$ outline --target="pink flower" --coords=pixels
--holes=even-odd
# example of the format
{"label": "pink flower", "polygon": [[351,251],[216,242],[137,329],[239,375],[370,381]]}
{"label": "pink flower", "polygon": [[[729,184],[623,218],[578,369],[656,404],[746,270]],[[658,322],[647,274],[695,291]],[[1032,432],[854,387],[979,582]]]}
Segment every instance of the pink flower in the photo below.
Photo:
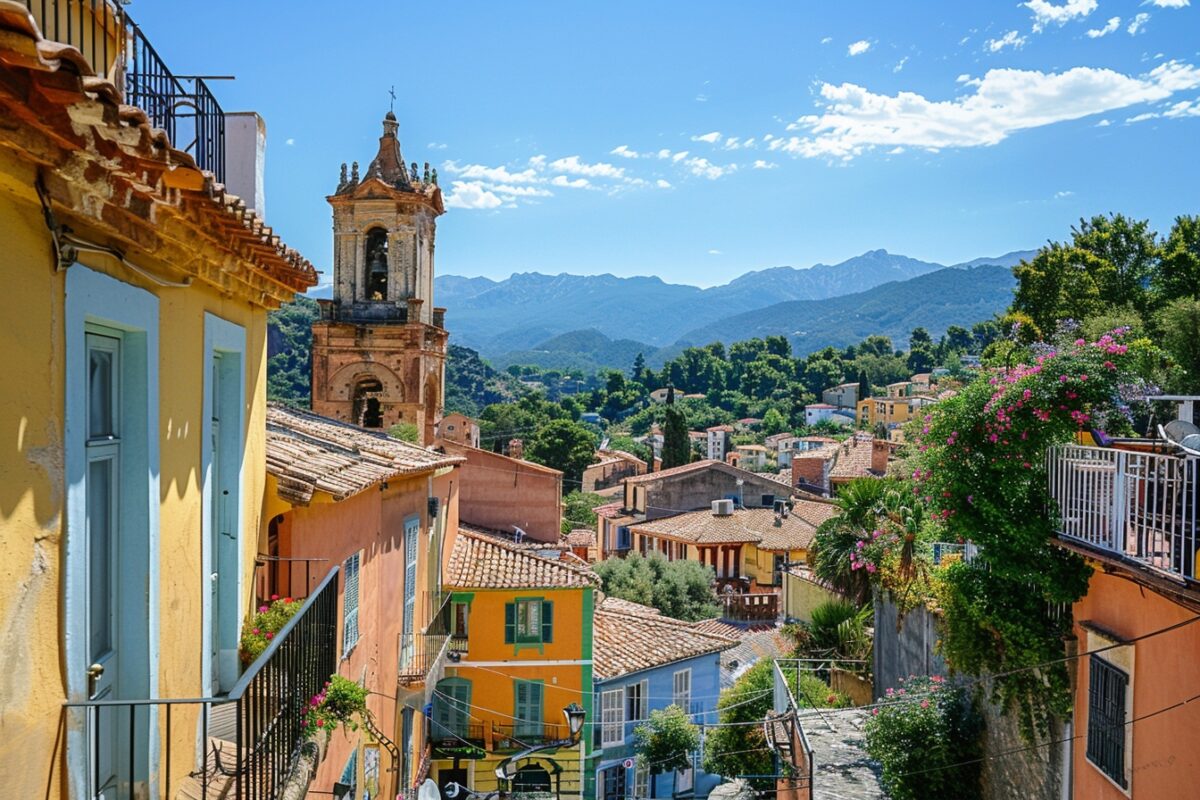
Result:
{"label": "pink flower", "polygon": [[1086,381],[1089,377],[1085,374],[1081,374],[1080,376],[1080,380],[1082,381]]}
{"label": "pink flower", "polygon": [[253,634],[258,635],[260,634],[260,629],[256,627],[256,628],[253,629]]}
{"label": "pink flower", "polygon": [[1075,341],[1075,345],[1079,347],[1083,346],[1086,343],[1084,339],[1080,338]]}
{"label": "pink flower", "polygon": [[927,700],[922,700],[920,704],[921,708],[925,709],[929,707],[929,701]]}
{"label": "pink flower", "polygon": [[265,634],[265,638],[269,640],[273,639],[274,634],[272,632],[268,632]]}
{"label": "pink flower", "polygon": [[258,609],[260,613],[266,613],[269,609],[269,607],[265,605],[261,605]]}
{"label": "pink flower", "polygon": [[873,716],[878,716],[879,712],[879,708],[874,708],[872,712]]}
{"label": "pink flower", "polygon": [[270,600],[271,598],[272,601],[280,599],[278,594],[272,594]]}

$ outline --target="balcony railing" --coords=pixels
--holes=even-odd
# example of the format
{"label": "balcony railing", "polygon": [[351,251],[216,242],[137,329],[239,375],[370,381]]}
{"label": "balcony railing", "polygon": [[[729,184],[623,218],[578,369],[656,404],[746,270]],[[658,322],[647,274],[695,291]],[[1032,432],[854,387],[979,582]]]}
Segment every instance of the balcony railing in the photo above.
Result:
{"label": "balcony railing", "polygon": [[399,634],[399,658],[398,681],[401,686],[408,686],[423,683],[438,671],[441,663],[448,653],[465,653],[467,649],[467,636],[452,635],[453,606],[447,597],[435,613],[423,632],[412,634]]}
{"label": "balcony railing", "polygon": [[[179,794],[206,800],[278,797],[304,740],[303,714],[307,701],[320,692],[337,667],[337,567],[333,568],[295,616],[281,629],[261,656],[244,672],[228,695],[202,698],[109,699],[66,702],[66,715],[85,731],[89,768],[77,778],[84,782],[82,796],[119,800],[150,796],[152,787],[159,787],[158,796],[172,798]],[[200,768],[184,776],[173,773],[172,745],[192,747],[198,725],[203,751]],[[165,751],[158,764],[150,733],[153,726]],[[104,734],[119,731],[118,740]]]}
{"label": "balcony railing", "polygon": [[775,777],[774,796],[780,800],[809,800],[813,793],[815,769],[813,751],[803,728],[796,701],[780,664],[775,662],[773,672],[773,694],[772,709],[764,723],[764,733],[769,747],[774,751],[779,769]]}
{"label": "balcony railing", "polygon": [[173,75],[141,30],[120,5],[109,0],[25,0],[25,4],[37,22],[44,37],[76,48],[83,54],[97,74],[112,81],[122,95],[125,104],[141,108],[155,126],[166,131],[173,147],[190,153],[200,168],[212,172],[220,183],[225,181],[225,119],[223,110],[201,77]]}
{"label": "balcony railing", "polygon": [[729,622],[740,623],[751,623],[774,622],[779,616],[779,595],[773,592],[758,592],[760,593],[728,594],[719,595],[719,601],[722,606],[722,619]]}
{"label": "balcony railing", "polygon": [[569,737],[564,725],[539,722],[519,722],[515,724],[500,724],[492,722],[491,727],[491,749],[495,751],[516,751],[553,742],[559,742]]}
{"label": "balcony railing", "polygon": [[1200,459],[1114,449],[1070,445],[1054,447],[1048,452],[1049,491],[1057,507],[1060,536],[1177,578],[1197,580],[1197,465]]}

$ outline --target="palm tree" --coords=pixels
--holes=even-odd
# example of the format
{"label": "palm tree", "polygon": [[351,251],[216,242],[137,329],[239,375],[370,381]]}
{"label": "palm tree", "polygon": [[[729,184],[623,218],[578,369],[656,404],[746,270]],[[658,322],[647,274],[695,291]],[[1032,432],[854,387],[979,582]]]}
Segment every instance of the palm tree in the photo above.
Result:
{"label": "palm tree", "polygon": [[874,530],[881,516],[887,513],[888,482],[875,478],[864,478],[849,482],[837,496],[838,513],[819,526],[809,554],[815,576],[829,584],[856,604],[861,605],[871,598],[871,590],[868,575],[862,570],[851,570],[851,557],[867,532]]}

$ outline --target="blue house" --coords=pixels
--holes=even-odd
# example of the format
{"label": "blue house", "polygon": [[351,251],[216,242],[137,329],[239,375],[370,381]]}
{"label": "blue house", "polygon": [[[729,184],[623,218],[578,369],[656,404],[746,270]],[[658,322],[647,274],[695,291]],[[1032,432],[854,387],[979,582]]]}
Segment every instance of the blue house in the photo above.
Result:
{"label": "blue house", "polygon": [[736,640],[704,630],[700,625],[663,616],[656,609],[606,596],[594,612],[593,636],[594,704],[594,751],[591,762],[595,777],[595,800],[625,800],[629,798],[705,797],[721,778],[703,771],[699,753],[693,754],[693,768],[656,775],[651,788],[649,769],[638,766],[633,743],[634,728],[652,712],[675,704],[684,709],[698,726],[717,723],[716,705],[720,689],[720,653],[737,645]]}

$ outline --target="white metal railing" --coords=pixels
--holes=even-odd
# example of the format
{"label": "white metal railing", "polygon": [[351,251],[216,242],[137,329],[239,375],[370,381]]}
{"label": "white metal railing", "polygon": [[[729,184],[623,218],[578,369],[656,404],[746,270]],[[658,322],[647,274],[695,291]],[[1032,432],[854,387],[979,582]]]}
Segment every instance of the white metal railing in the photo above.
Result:
{"label": "white metal railing", "polygon": [[1197,514],[1197,469],[1200,459],[1105,448],[1065,445],[1051,448],[1047,456],[1050,494],[1059,512],[1059,535],[1176,576],[1197,580]]}

